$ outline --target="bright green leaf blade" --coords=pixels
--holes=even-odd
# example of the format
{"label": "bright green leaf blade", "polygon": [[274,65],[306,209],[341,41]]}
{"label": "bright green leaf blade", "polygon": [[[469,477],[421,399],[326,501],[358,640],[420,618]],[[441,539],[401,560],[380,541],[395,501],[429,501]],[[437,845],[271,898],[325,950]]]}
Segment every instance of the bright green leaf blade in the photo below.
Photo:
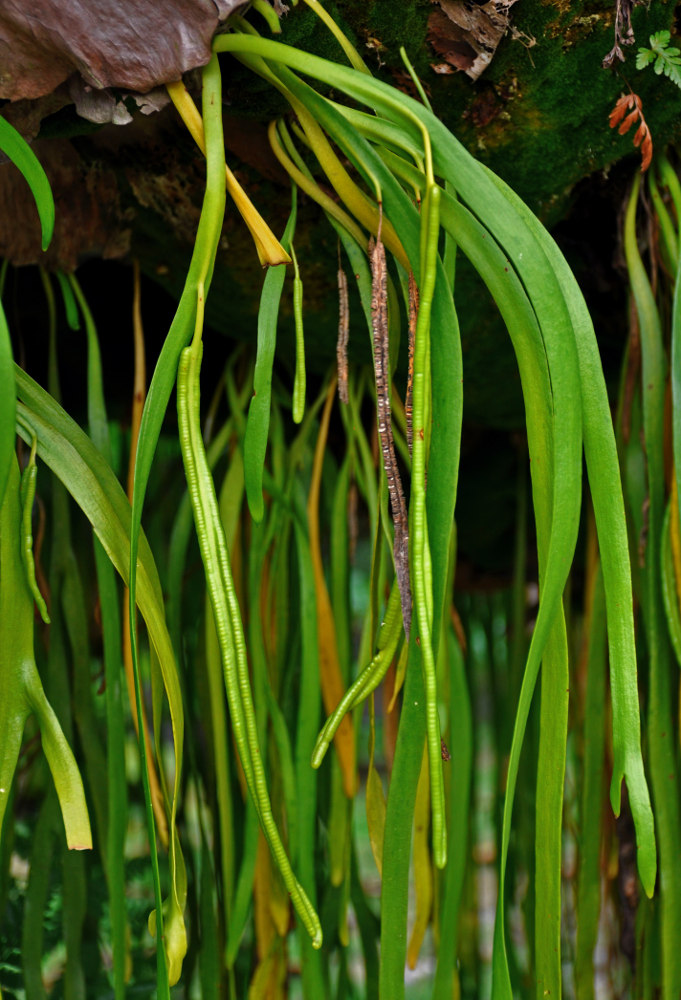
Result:
{"label": "bright green leaf blade", "polygon": [[15,424],[16,397],[13,360],[11,343],[9,331],[4,311],[0,303],[0,507],[2,503],[8,479],[11,460],[14,452],[15,436],[14,428]]}
{"label": "bright green leaf blade", "polygon": [[37,207],[42,229],[42,249],[47,250],[52,238],[55,218],[55,206],[50,184],[43,168],[25,139],[4,118],[0,117],[0,148],[18,168],[31,188]]}
{"label": "bright green leaf blade", "polygon": [[640,720],[629,549],[619,466],[607,392],[594,329],[583,297],[569,267],[552,238],[524,204],[500,179],[494,178],[540,240],[558,279],[570,313],[579,358],[585,455],[596,520],[606,596],[613,718],[614,765],[611,787],[611,800],[614,811],[618,814],[622,777],[626,779],[638,840],[638,866],[646,892],[652,893],[656,872],[656,854],[653,818],[641,753]]}
{"label": "bright green leaf blade", "polygon": [[[17,431],[29,444],[34,434],[38,440],[38,454],[64,484],[91,524],[109,557],[127,585],[129,578],[129,552],[130,506],[116,477],[88,437],[54,400],[23,371],[15,366],[19,401],[17,407]],[[146,623],[163,668],[172,713],[173,707],[181,704],[180,691],[172,649],[165,621],[160,581],[146,537],[141,534],[138,562],[139,591],[138,605]],[[181,717],[177,721],[181,742],[182,726]]]}
{"label": "bright green leaf blade", "polygon": [[[258,314],[257,348],[252,397],[249,408],[244,441],[244,462],[245,484],[249,509],[254,520],[260,523],[264,514],[264,504],[262,492],[262,478],[268,439],[271,405],[271,386],[280,302],[286,275],[285,267],[269,267],[266,274],[262,290]],[[296,189],[293,185],[292,208],[281,242],[285,250],[289,253],[295,229],[297,212]]]}

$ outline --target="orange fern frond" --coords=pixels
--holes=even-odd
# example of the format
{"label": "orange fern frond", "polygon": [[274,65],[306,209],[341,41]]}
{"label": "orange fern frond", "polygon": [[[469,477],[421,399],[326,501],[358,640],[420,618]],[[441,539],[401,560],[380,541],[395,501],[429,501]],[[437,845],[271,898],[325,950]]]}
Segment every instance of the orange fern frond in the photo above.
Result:
{"label": "orange fern frond", "polygon": [[633,141],[635,147],[640,149],[642,160],[641,171],[645,172],[650,165],[653,153],[653,145],[651,133],[643,115],[641,99],[634,92],[627,94],[621,94],[609,116],[609,124],[611,128],[619,125],[618,132],[621,136],[628,132],[634,124],[639,123]]}

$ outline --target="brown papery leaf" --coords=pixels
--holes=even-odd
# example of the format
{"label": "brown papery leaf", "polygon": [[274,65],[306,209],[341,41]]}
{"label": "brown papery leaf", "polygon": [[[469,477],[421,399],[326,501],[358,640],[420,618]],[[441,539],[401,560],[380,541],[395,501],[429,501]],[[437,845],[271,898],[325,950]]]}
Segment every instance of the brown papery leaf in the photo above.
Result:
{"label": "brown papery leaf", "polygon": [[369,242],[369,253],[372,276],[372,301],[371,306],[374,349],[374,361],[377,399],[377,422],[384,467],[387,481],[394,526],[394,558],[396,575],[400,594],[404,629],[408,638],[411,624],[411,596],[409,564],[408,517],[405,498],[395,452],[392,428],[389,381],[390,374],[387,292],[387,272],[384,247],[381,241],[379,228],[378,238]]}
{"label": "brown papery leaf", "polygon": [[0,59],[3,65],[0,80],[0,97],[14,101],[23,98],[36,98],[49,93],[75,73],[79,74],[85,85],[99,91],[109,87],[145,93],[157,86],[179,79],[184,72],[206,64],[210,58],[212,39],[218,26],[246,0],[165,0],[161,4],[145,0],[67,0],[4,0],[0,6]]}
{"label": "brown papery leaf", "polygon": [[499,43],[509,28],[510,9],[517,0],[490,0],[474,3],[463,0],[432,0],[436,7],[429,16],[428,27],[428,40],[432,48],[445,62],[433,65],[435,72],[441,73],[449,66],[462,70],[473,80],[477,79],[490,63]]}
{"label": "brown papery leaf", "polygon": [[349,400],[348,385],[348,358],[347,354],[349,335],[349,306],[347,277],[343,269],[339,266],[337,275],[339,298],[339,322],[337,346],[338,391],[341,402],[348,404]]}
{"label": "brown papery leaf", "polygon": [[637,121],[639,124],[633,140],[635,148],[640,148],[642,158],[641,171],[645,172],[649,167],[652,160],[653,150],[652,136],[643,114],[641,99],[634,92],[620,96],[609,116],[609,124],[611,128],[619,125],[618,131],[620,135],[627,133]]}
{"label": "brown papery leaf", "polygon": [[635,110],[626,116],[621,123],[617,132],[621,135],[626,134],[639,118],[638,110]]}

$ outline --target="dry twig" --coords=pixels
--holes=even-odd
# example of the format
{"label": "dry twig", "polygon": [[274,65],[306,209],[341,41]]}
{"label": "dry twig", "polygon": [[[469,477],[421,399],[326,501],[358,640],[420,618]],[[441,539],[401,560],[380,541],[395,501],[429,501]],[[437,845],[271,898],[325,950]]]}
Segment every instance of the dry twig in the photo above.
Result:
{"label": "dry twig", "polygon": [[623,62],[625,58],[622,48],[623,45],[629,46],[633,44],[635,40],[633,29],[631,23],[631,17],[634,6],[642,0],[616,0],[615,27],[615,43],[613,47],[603,60],[603,68],[611,68],[617,60]]}

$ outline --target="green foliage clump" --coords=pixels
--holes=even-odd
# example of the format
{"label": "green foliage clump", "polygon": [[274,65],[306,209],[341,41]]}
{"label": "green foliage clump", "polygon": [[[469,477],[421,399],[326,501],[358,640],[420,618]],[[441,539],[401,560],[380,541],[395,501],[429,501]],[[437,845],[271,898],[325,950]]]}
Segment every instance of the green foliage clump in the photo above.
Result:
{"label": "green foliage clump", "polygon": [[[573,273],[547,230],[513,190],[472,156],[428,107],[372,76],[355,46],[327,21],[351,67],[269,39],[237,15],[203,69],[201,113],[181,83],[167,86],[173,102],[206,159],[205,195],[186,280],[146,392],[140,310],[135,311],[136,373],[126,492],[113,457],[97,329],[77,279],[57,278],[68,327],[82,326],[88,429],[81,428],[60,404],[57,330],[62,322],[52,278],[42,275],[48,318],[48,390],[11,363],[6,381],[16,412],[8,428],[7,486],[0,510],[0,677],[12,724],[0,727],[1,826],[24,809],[36,814],[22,917],[22,971],[28,1000],[43,996],[44,930],[63,933],[55,975],[66,996],[95,995],[109,977],[115,1000],[156,987],[157,997],[287,997],[297,978],[304,1000],[364,993],[368,1000],[404,1000],[406,964],[416,967],[430,927],[434,941],[433,998],[479,997],[487,982],[495,999],[562,993],[566,843],[577,853],[575,971],[582,999],[593,995],[604,855],[617,849],[610,812],[631,819],[630,850],[644,900],[638,911],[645,957],[633,975],[632,993],[677,999],[681,986],[679,867],[681,818],[668,793],[678,790],[675,725],[669,696],[681,647],[681,388],[667,385],[666,341],[637,240],[638,177],[626,212],[625,249],[638,319],[627,359],[616,436],[592,320]],[[517,436],[516,535],[512,586],[488,597],[460,593],[457,518],[465,379],[456,298],[461,255],[487,288],[507,328],[521,383],[526,437]],[[232,57],[279,94],[294,115],[269,123],[269,146],[291,181],[291,211],[279,242],[227,166],[223,133],[222,70]],[[212,396],[202,398],[207,315],[228,190],[268,267],[259,295],[257,339],[222,365]],[[299,191],[331,226],[338,279],[338,363],[320,379],[306,378],[310,330],[295,245]],[[680,273],[681,184],[663,158],[651,185],[665,273]],[[32,802],[25,792],[18,744],[31,708],[38,717],[57,789]],[[170,512],[149,510],[170,401],[177,392],[177,441],[162,454],[187,490]],[[280,372],[276,349],[286,262],[293,263],[294,362]],[[370,345],[371,364],[353,367],[345,356],[352,282]],[[380,922],[358,861],[361,784],[372,868],[380,881]],[[34,510],[38,459],[48,469],[45,555]],[[669,309],[672,370],[679,371],[681,320],[678,301]],[[72,527],[76,507],[92,528],[94,549],[81,550]],[[586,488],[589,496],[584,569],[576,561]],[[2,839],[2,886],[9,886],[10,834]],[[668,409],[676,469],[665,469]],[[352,923],[363,972],[351,969]],[[382,714],[373,694],[388,683]],[[645,764],[658,808],[655,828]],[[111,973],[97,966],[100,953],[110,955]],[[39,751],[25,768],[42,774]],[[416,915],[407,935],[411,885]],[[149,936],[139,923],[141,895]],[[135,767],[127,760],[135,729]]]}

